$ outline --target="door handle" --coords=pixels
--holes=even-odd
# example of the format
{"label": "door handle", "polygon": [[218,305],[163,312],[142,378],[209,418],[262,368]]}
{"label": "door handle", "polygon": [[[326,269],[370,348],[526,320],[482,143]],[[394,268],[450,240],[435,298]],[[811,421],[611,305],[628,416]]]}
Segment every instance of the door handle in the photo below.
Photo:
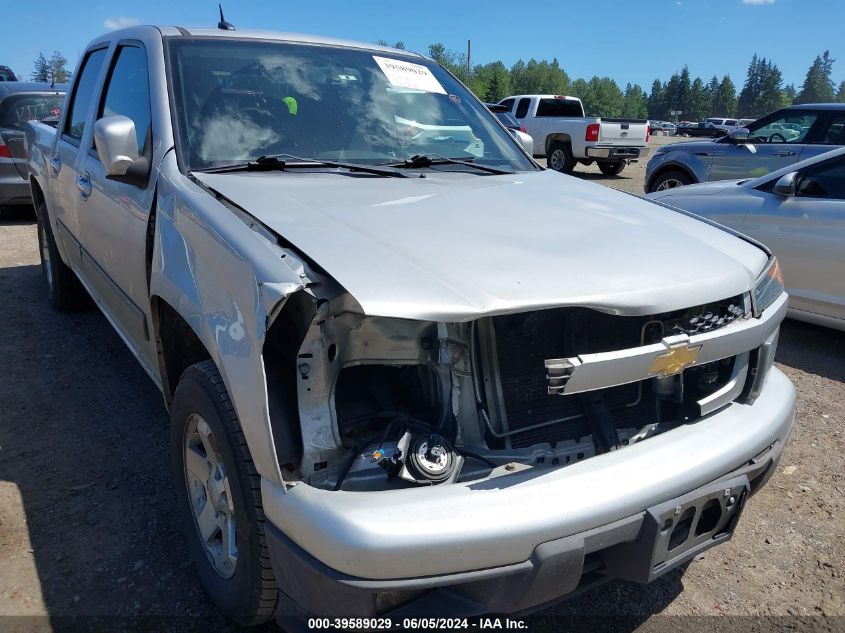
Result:
{"label": "door handle", "polygon": [[784,150],[782,151],[777,152],[773,155],[780,157],[784,157],[797,155],[796,154],[796,152],[788,150]]}
{"label": "door handle", "polygon": [[61,167],[61,159],[57,156],[53,156],[50,161],[51,168],[54,176],[57,176],[59,174]]}
{"label": "door handle", "polygon": [[82,200],[87,200],[91,194],[92,188],[89,172],[83,172],[77,176],[76,181],[77,188],[79,189]]}

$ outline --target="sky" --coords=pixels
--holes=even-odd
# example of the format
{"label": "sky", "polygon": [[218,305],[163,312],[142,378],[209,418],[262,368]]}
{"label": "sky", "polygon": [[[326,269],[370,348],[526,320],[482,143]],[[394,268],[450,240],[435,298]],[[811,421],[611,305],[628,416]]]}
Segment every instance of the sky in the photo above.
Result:
{"label": "sky", "polygon": [[[471,39],[473,64],[501,60],[509,66],[519,59],[557,59],[570,77],[610,76],[620,84],[638,83],[648,91],[654,78],[665,80],[687,63],[693,77],[730,74],[738,90],[742,86],[749,60],[754,53],[772,60],[782,69],[785,84],[794,83],[799,89],[814,58],[827,48],[835,60],[833,78],[837,86],[845,77],[845,0],[534,0],[529,2],[430,0],[224,0],[225,19],[242,29],[255,28],[316,34],[372,42],[378,40],[403,41],[408,49],[425,53],[430,43],[441,42],[448,48],[463,50]],[[28,79],[39,51],[49,57],[57,49],[75,66],[88,41],[108,30],[134,24],[163,24],[185,26],[216,26],[218,3],[204,0],[111,0],[107,3],[75,0],[0,0],[4,25],[0,61]]]}

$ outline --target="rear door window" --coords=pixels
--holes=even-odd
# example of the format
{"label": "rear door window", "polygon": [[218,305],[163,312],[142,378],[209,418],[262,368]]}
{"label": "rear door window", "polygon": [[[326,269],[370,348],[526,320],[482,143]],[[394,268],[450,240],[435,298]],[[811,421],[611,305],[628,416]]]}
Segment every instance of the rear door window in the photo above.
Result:
{"label": "rear door window", "polygon": [[838,145],[845,145],[845,113],[842,114],[835,114],[831,115],[827,123],[827,128],[823,134],[821,144]]}
{"label": "rear door window", "polygon": [[100,71],[106,57],[107,49],[101,48],[88,54],[83,63],[78,80],[75,85],[63,131],[65,138],[78,145],[83,137],[87,118],[93,101],[95,97],[95,90]]}
{"label": "rear door window", "polygon": [[519,101],[515,115],[517,119],[521,119],[527,116],[530,105],[530,98],[523,98]]}

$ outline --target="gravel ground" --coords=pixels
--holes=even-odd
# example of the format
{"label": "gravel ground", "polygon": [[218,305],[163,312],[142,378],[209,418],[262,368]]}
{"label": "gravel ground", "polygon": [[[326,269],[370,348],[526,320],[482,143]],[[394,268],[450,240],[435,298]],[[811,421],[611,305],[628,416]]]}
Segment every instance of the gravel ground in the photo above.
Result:
{"label": "gravel ground", "polygon": [[[0,385],[0,617],[0,630],[87,630],[93,622],[73,618],[99,616],[105,630],[118,630],[135,616],[155,630],[221,630],[225,624],[205,596],[188,561],[175,518],[173,487],[169,466],[167,416],[159,393],[97,310],[70,315],[54,314],[48,307],[38,260],[35,225],[24,213],[0,221],[0,355],[3,379]],[[783,326],[777,364],[798,386],[797,421],[779,468],[770,483],[751,500],[732,541],[705,553],[683,572],[676,571],[647,586],[615,581],[542,612],[538,617],[555,631],[567,617],[595,630],[601,621],[613,630],[845,630],[845,522],[843,518],[845,459],[845,334],[788,320]],[[619,177],[603,177],[595,167],[577,167],[578,177],[641,194],[645,163],[628,167]],[[670,616],[771,616],[765,619],[674,617]],[[653,145],[675,141],[664,137],[653,139]],[[595,621],[594,615],[617,618]]]}

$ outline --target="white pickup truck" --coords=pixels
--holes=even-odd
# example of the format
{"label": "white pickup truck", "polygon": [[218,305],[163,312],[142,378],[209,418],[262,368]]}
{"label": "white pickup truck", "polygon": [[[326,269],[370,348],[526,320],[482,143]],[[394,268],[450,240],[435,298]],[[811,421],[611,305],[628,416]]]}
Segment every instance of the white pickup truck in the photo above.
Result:
{"label": "white pickup truck", "polygon": [[534,154],[538,157],[547,157],[549,167],[561,172],[570,173],[579,162],[587,166],[595,161],[604,175],[617,175],[623,170],[627,163],[646,156],[648,152],[649,126],[647,120],[619,119],[603,119],[596,117],[586,117],[581,100],[574,97],[550,95],[518,95],[505,98],[501,102],[528,131],[535,141]]}

